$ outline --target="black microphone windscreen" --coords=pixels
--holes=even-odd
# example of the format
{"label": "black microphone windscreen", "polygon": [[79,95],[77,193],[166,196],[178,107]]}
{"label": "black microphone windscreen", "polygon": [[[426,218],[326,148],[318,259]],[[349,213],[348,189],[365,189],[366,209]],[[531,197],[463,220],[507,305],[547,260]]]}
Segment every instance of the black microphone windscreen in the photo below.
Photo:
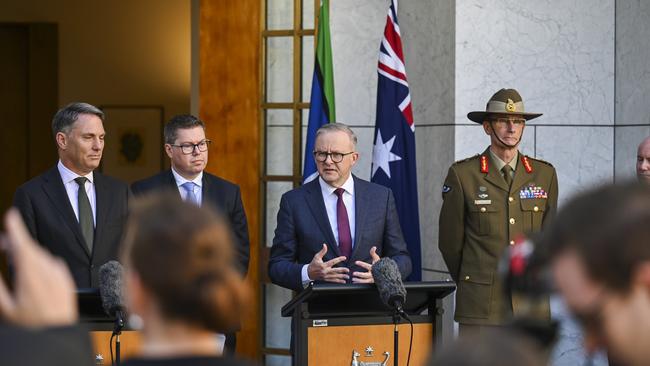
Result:
{"label": "black microphone windscreen", "polygon": [[381,299],[385,305],[392,309],[396,308],[398,303],[404,305],[406,298],[406,291],[404,287],[399,269],[396,263],[392,258],[384,257],[374,264],[372,266],[371,271]]}
{"label": "black microphone windscreen", "polygon": [[99,270],[99,288],[104,310],[109,316],[115,316],[117,311],[122,311],[124,307],[124,303],[122,289],[122,265],[118,262],[113,260],[102,265]]}

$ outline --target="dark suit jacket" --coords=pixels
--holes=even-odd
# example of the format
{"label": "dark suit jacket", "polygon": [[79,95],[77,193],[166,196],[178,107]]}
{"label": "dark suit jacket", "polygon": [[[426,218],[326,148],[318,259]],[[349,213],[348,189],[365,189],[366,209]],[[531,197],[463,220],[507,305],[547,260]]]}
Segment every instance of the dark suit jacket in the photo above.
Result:
{"label": "dark suit jacket", "polygon": [[[301,270],[304,264],[310,263],[314,255],[321,250],[323,242],[328,245],[328,250],[323,260],[327,261],[341,255],[327,216],[326,210],[318,180],[315,180],[286,193],[282,196],[277,217],[277,224],[271,250],[268,270],[272,282],[289,289],[302,290]],[[401,231],[392,191],[386,187],[365,181],[353,176],[355,200],[355,240],[351,257],[343,264],[352,271],[366,271],[353,263],[358,260],[371,263],[369,252],[372,246],[377,246],[377,254],[381,257],[390,257],[396,261],[404,279],[411,271],[411,260]]]}
{"label": "dark suit jacket", "polygon": [[87,330],[79,326],[61,327],[48,328],[35,330],[17,327],[5,324],[0,324],[0,351],[3,366],[43,365],[62,366],[93,366],[93,351]]}
{"label": "dark suit jacket", "polygon": [[75,281],[77,287],[99,287],[98,272],[100,266],[109,261],[118,259],[118,250],[128,210],[129,189],[127,184],[94,171],[94,181],[96,196],[96,223],[93,248],[93,252],[89,253],[82,235],[81,230],[56,165],[55,167],[25,183],[16,190],[14,197],[14,205],[20,210],[27,227],[34,238],[54,255],[62,258],[66,261]]}
{"label": "dark suit jacket", "polygon": [[[232,183],[208,173],[204,171],[202,182],[202,205],[209,204],[215,209],[224,214],[229,221],[236,243],[236,248],[238,255],[238,260],[242,274],[246,275],[248,269],[249,257],[249,239],[246,216],[244,210],[239,187]],[[180,196],[177,185],[171,170],[167,170],[149,178],[133,183],[131,188],[134,195],[139,195],[156,190],[168,190]]]}

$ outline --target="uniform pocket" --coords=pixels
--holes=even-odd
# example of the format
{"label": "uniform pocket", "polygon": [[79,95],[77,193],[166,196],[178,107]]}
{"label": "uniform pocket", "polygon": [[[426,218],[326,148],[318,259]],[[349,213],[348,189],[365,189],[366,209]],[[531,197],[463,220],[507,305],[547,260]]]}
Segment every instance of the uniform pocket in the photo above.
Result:
{"label": "uniform pocket", "polygon": [[542,223],[546,206],[546,199],[520,199],[521,204],[523,220],[523,229],[525,233],[537,232],[541,230]]}
{"label": "uniform pocket", "polygon": [[498,211],[495,205],[474,205],[469,210],[471,219],[475,227],[476,231],[479,235],[490,235],[492,232],[492,228],[494,224],[496,212]]}
{"label": "uniform pocket", "polygon": [[456,315],[461,317],[482,318],[486,318],[489,316],[492,299],[493,272],[483,272],[461,271],[461,275],[459,279],[457,296],[456,311]]}

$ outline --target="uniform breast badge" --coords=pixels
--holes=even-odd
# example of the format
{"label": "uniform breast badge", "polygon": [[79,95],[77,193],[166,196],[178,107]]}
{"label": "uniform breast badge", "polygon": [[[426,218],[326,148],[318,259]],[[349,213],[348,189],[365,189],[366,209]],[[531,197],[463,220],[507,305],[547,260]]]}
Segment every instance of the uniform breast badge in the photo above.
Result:
{"label": "uniform breast badge", "polygon": [[535,186],[534,183],[530,184],[530,185],[525,187],[520,190],[520,199],[547,199],[548,197],[547,193],[543,188],[539,186]]}

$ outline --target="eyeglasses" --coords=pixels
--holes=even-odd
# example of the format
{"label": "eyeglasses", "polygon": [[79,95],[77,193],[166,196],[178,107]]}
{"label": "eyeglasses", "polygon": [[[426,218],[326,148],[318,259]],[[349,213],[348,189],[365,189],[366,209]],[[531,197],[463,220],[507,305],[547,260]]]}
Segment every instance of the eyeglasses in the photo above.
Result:
{"label": "eyeglasses", "polygon": [[505,124],[509,122],[515,125],[521,125],[525,124],[526,120],[523,118],[514,118],[510,117],[512,118],[494,118],[490,120],[499,124]]}
{"label": "eyeglasses", "polygon": [[346,155],[349,155],[355,153],[353,152],[355,151],[346,153],[332,152],[331,153],[322,151],[314,151],[313,154],[315,159],[320,162],[324,162],[327,160],[328,156],[331,157],[332,162],[336,163],[340,163]]}
{"label": "eyeglasses", "polygon": [[170,144],[170,146],[177,147],[181,149],[182,153],[187,155],[193,153],[195,149],[198,149],[198,151],[203,152],[207,151],[209,144],[210,146],[211,140],[206,139],[196,144],[186,143],[178,145]]}

